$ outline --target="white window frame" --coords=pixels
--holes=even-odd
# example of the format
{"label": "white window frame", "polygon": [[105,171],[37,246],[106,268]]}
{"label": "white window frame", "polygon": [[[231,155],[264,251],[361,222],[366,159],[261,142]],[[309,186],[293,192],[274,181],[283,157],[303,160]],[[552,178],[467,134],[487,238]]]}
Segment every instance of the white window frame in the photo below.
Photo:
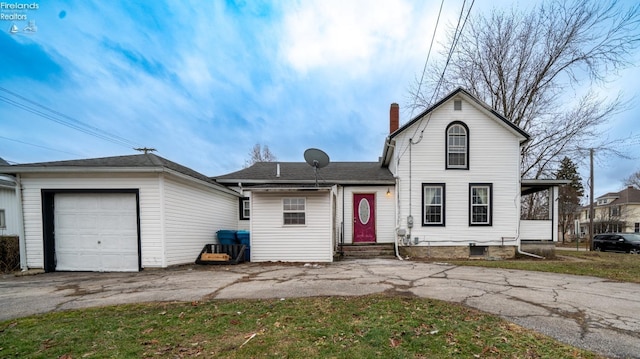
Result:
{"label": "white window frame", "polygon": [[[492,226],[492,210],[493,206],[492,199],[492,183],[469,183],[469,226]],[[480,208],[486,208],[486,221],[475,221],[475,210]],[[486,197],[484,200],[488,203],[478,203],[476,194],[475,189],[482,189],[486,190]]]}
{"label": "white window frame", "polygon": [[[286,197],[282,199],[283,221],[283,226],[302,226],[306,225],[306,198],[302,197]],[[291,215],[296,215],[295,218]]]}
{"label": "white window frame", "polygon": [[0,209],[0,229],[6,229],[6,218],[5,211],[4,209]]}
{"label": "white window frame", "polygon": [[[445,183],[422,183],[422,226],[445,226],[445,206],[446,202],[445,193]],[[439,208],[440,212],[440,220],[436,222],[429,220],[432,215],[430,207]],[[427,190],[434,190],[434,189],[440,192],[433,197],[427,195]],[[428,201],[433,203],[425,203]]]}
{"label": "white window frame", "polygon": [[240,199],[240,220],[250,220],[250,198],[248,197],[244,197]]}
{"label": "white window frame", "polygon": [[[465,124],[461,122],[453,122],[446,127],[446,152],[446,169],[469,169],[469,131]],[[464,163],[451,163],[451,156],[455,154],[457,159],[463,158]]]}

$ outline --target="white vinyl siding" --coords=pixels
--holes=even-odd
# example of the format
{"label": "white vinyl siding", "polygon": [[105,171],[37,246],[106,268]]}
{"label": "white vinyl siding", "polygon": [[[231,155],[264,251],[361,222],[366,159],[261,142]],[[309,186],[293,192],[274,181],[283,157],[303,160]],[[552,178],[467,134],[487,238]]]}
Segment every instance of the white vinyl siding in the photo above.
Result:
{"label": "white vinyl siding", "polygon": [[[399,228],[407,229],[407,217],[411,215],[416,223],[421,214],[423,183],[446,183],[445,226],[426,226],[414,225],[411,229],[411,236],[419,239],[421,245],[467,245],[471,243],[481,243],[488,245],[500,245],[503,238],[517,238],[518,234],[520,191],[520,150],[519,141],[522,137],[517,135],[499,120],[491,118],[488,112],[462,98],[464,111],[453,111],[452,99],[434,110],[422,120],[416,122],[394,138],[396,142],[391,168],[398,181],[399,205],[398,210]],[[453,122],[463,122],[468,128],[468,140],[469,170],[446,170],[446,129]],[[493,211],[492,226],[469,226],[469,187],[470,183],[492,183],[493,198],[492,207]],[[423,139],[419,142],[415,138],[409,150],[409,139],[424,129]],[[411,157],[413,164],[409,163]]]}
{"label": "white vinyl siding", "polygon": [[[341,224],[344,224],[344,241],[347,245],[353,243],[353,193],[373,193],[375,196],[376,243],[393,243],[396,237],[395,230],[396,213],[395,210],[395,188],[392,184],[388,186],[348,186],[340,188],[338,196],[339,198],[339,207],[336,221],[337,235],[339,239]],[[344,202],[344,207],[341,206]]]}
{"label": "white vinyl siding", "polygon": [[333,258],[332,212],[331,191],[320,191],[316,192],[305,192],[305,225],[283,225],[283,198],[301,198],[298,193],[279,193],[253,192],[251,196],[252,206],[251,233],[251,261],[259,262],[266,261],[275,261],[298,262],[306,261],[315,262],[331,262]]}
{"label": "white vinyl siding", "polygon": [[207,186],[198,184],[171,176],[163,176],[164,200],[164,239],[166,250],[166,265],[170,266],[180,264],[193,263],[205,244],[214,243],[216,232],[221,229],[235,229],[237,225],[237,218],[239,201],[237,196],[213,190]]}
{"label": "white vinyl siding", "polygon": [[160,218],[160,195],[157,174],[99,174],[75,173],[73,174],[23,174],[22,178],[23,190],[23,200],[27,266],[31,268],[44,268],[42,209],[41,189],[139,189],[140,193],[140,225],[142,260],[142,267],[163,267],[164,248],[159,240],[162,236],[162,224]]}
{"label": "white vinyl siding", "polygon": [[71,174],[22,174],[23,200],[27,265],[31,268],[44,268],[44,258],[41,189],[89,190],[94,189],[137,189],[139,193],[139,219],[141,264],[143,268],[160,267],[177,264],[193,263],[205,243],[214,243],[215,233],[218,229],[235,229],[238,223],[238,197],[183,178],[169,174],[147,173],[75,173]]}

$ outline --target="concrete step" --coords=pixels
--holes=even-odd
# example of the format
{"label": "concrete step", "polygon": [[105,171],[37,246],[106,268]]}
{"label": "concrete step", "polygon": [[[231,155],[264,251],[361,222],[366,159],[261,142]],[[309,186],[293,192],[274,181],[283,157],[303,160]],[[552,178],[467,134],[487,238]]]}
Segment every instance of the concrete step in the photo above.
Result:
{"label": "concrete step", "polygon": [[361,244],[349,245],[345,244],[343,247],[343,253],[345,258],[386,258],[395,257],[394,243],[386,244]]}

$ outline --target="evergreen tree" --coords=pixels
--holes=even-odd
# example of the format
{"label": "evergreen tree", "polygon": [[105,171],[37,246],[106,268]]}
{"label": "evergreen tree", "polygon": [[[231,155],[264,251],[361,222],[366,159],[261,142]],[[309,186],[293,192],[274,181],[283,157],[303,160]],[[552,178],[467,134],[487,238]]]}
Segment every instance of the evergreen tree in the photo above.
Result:
{"label": "evergreen tree", "polygon": [[562,231],[562,240],[565,244],[565,234],[567,230],[572,224],[575,212],[578,210],[582,198],[584,194],[584,190],[581,178],[577,171],[577,168],[571,159],[565,156],[560,163],[560,167],[556,173],[556,179],[570,180],[571,182],[568,184],[559,188],[559,224]]}

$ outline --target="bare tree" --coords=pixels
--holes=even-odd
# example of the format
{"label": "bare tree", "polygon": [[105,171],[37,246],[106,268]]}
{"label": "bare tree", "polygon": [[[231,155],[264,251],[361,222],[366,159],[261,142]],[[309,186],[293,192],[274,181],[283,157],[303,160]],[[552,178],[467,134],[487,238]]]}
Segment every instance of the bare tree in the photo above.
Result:
{"label": "bare tree", "polygon": [[534,7],[529,12],[509,11],[495,9],[488,15],[479,14],[471,16],[461,32],[451,29],[445,47],[447,51],[456,43],[450,59],[433,65],[424,90],[418,84],[410,91],[412,98],[417,98],[416,107],[423,108],[429,106],[433,100],[459,86],[463,87],[532,135],[532,139],[522,148],[523,160],[521,171],[524,178],[551,178],[562,157],[584,158],[585,147],[597,148],[599,153],[614,152],[619,155],[614,146],[609,146],[613,141],[602,137],[601,126],[627,106],[619,95],[612,99],[600,98],[592,86],[610,81],[610,76],[630,65],[630,59],[640,43],[640,3],[624,9],[615,0],[609,3],[593,0],[550,0]]}
{"label": "bare tree", "polygon": [[636,188],[636,189],[640,189],[640,171],[638,171],[632,174],[624,180],[624,185],[627,186],[632,186]]}
{"label": "bare tree", "polygon": [[259,144],[255,144],[249,153],[250,159],[245,161],[245,168],[250,166],[258,162],[272,162],[277,161],[277,157],[272,153],[267,145],[262,146]]}

